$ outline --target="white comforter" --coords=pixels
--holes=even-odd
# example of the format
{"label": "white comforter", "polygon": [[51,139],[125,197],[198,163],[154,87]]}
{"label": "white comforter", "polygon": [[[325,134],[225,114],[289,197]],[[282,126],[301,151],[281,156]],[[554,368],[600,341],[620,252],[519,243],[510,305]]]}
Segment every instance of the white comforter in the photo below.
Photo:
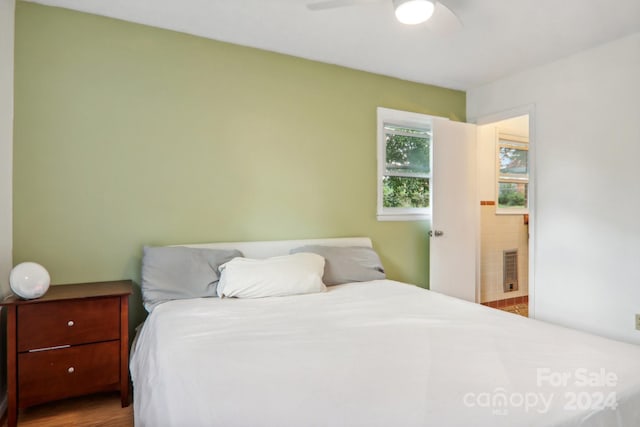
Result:
{"label": "white comforter", "polygon": [[336,286],[321,294],[255,299],[198,299],[169,302],[157,307],[145,323],[137,339],[130,363],[135,393],[135,419],[137,427],[258,426],[438,426],[602,426],[640,427],[640,348],[513,315],[396,282],[386,280]]}

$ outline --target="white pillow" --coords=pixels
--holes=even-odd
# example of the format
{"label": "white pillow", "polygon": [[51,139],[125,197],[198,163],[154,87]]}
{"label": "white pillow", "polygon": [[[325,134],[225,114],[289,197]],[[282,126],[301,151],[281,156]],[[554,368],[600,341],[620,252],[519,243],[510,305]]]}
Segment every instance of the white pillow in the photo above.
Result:
{"label": "white pillow", "polygon": [[327,288],[322,281],[325,261],[322,256],[311,253],[298,253],[294,254],[263,259],[235,258],[219,267],[221,276],[217,289],[218,297],[256,298],[274,296],[280,296],[324,292]]}

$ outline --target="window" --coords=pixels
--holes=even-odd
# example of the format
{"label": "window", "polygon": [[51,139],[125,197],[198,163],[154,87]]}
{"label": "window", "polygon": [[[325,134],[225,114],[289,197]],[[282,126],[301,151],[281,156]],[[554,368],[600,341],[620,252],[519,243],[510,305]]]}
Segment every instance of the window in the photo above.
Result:
{"label": "window", "polygon": [[432,133],[431,118],[426,115],[382,108],[378,108],[378,205],[377,212],[378,220],[414,220],[429,219],[431,211],[431,173]]}
{"label": "window", "polygon": [[528,138],[511,135],[499,134],[498,138],[497,157],[497,172],[498,180],[497,185],[498,213],[510,213],[519,214],[528,212],[529,159],[528,154],[529,149]]}

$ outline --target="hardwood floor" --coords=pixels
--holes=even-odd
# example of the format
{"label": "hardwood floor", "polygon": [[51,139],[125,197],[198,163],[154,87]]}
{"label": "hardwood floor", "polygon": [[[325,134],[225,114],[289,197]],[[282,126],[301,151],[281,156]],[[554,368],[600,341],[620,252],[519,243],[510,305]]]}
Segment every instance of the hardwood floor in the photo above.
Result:
{"label": "hardwood floor", "polygon": [[[18,421],[18,427],[125,427],[133,427],[133,404],[125,408],[121,408],[119,393],[107,393],[59,401],[20,410]],[[5,419],[1,427],[8,426]]]}

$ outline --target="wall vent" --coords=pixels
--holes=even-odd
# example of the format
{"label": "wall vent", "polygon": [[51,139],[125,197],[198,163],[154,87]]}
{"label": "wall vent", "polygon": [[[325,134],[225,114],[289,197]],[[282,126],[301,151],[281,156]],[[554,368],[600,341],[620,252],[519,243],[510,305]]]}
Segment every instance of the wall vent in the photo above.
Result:
{"label": "wall vent", "polygon": [[518,290],[518,252],[517,248],[512,250],[507,250],[503,251],[503,288],[504,292],[509,292]]}

